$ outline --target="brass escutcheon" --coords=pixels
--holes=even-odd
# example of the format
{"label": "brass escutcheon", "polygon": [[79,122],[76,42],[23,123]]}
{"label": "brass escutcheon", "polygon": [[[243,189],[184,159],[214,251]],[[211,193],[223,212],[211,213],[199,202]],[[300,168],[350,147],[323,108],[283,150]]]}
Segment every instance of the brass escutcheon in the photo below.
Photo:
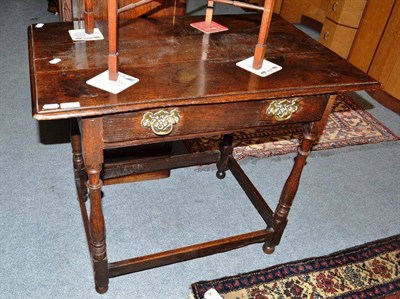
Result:
{"label": "brass escutcheon", "polygon": [[169,112],[164,110],[161,110],[155,113],[149,112],[145,113],[140,124],[144,127],[151,127],[154,134],[161,136],[167,135],[171,133],[174,125],[178,123],[180,119],[179,111],[175,109]]}
{"label": "brass escutcheon", "polygon": [[294,113],[296,113],[300,108],[299,99],[297,98],[293,98],[295,99],[290,99],[276,100],[272,101],[272,102],[267,109],[267,115],[272,116],[278,121],[284,121],[290,119]]}

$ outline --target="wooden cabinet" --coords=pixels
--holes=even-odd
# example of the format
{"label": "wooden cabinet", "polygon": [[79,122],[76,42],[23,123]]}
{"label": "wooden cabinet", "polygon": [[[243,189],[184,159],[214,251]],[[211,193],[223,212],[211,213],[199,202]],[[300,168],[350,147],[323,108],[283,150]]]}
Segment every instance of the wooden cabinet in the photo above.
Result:
{"label": "wooden cabinet", "polygon": [[320,38],[320,42],[344,58],[348,57],[354,40],[357,34],[358,27],[363,15],[367,0],[306,0],[302,1],[298,0],[277,0],[274,10],[291,23],[297,23],[304,22],[308,18],[320,24],[318,27],[308,21],[306,25],[313,25],[312,27],[321,31]]}
{"label": "wooden cabinet", "polygon": [[295,23],[300,23],[303,17],[305,16],[317,21],[317,22],[322,23],[325,21],[327,8],[330,0],[276,0],[274,12],[280,14],[284,18],[290,22]]}
{"label": "wooden cabinet", "polygon": [[377,79],[382,83],[384,90],[398,99],[400,99],[400,1],[397,0],[394,5],[390,16],[373,59],[368,73],[373,77]]}
{"label": "wooden cabinet", "polygon": [[367,1],[365,0],[331,0],[328,6],[327,14],[327,18],[338,24],[354,28],[357,28],[359,24]]}
{"label": "wooden cabinet", "polygon": [[387,0],[383,1],[377,0],[370,0],[365,10],[363,18],[359,27],[358,33],[349,56],[349,61],[365,72],[368,72],[371,63],[391,13],[395,0]]}
{"label": "wooden cabinet", "polygon": [[348,60],[353,64],[373,77],[382,83],[383,90],[400,101],[400,0],[369,0],[350,54]]}
{"label": "wooden cabinet", "polygon": [[367,0],[331,0],[328,6],[325,22],[320,35],[320,42],[344,58],[348,57],[351,48],[356,35],[359,24],[362,17]]}
{"label": "wooden cabinet", "polygon": [[303,7],[303,5],[302,1],[294,0],[282,0],[280,15],[288,21],[294,23],[299,23],[301,19]]}
{"label": "wooden cabinet", "polygon": [[320,35],[320,42],[325,46],[329,48],[341,56],[341,57],[345,58],[347,57],[354,39],[356,35],[356,29],[341,25],[334,22],[329,19],[326,19]]}
{"label": "wooden cabinet", "polygon": [[280,14],[287,20],[293,23],[304,23],[304,16],[323,24],[322,29],[315,26],[312,28],[321,29],[320,42],[343,57],[347,59],[353,64],[382,83],[383,91],[375,92],[373,96],[379,101],[394,111],[400,111],[400,102],[395,100],[400,100],[400,0],[303,0],[276,0],[275,12]]}

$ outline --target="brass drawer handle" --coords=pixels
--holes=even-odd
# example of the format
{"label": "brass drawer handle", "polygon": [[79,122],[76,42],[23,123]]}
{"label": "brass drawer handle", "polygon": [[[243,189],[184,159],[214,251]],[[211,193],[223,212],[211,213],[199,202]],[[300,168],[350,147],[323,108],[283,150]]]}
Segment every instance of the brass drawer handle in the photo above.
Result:
{"label": "brass drawer handle", "polygon": [[175,109],[169,112],[164,110],[161,110],[154,113],[150,112],[144,113],[141,124],[144,127],[151,127],[154,134],[161,136],[167,135],[171,133],[174,127],[174,125],[178,123],[180,119],[179,111]]}
{"label": "brass drawer handle", "polygon": [[295,98],[293,99],[275,100],[271,103],[267,109],[267,115],[272,116],[278,121],[284,121],[290,119],[294,113],[295,113],[300,110],[299,98]]}
{"label": "brass drawer handle", "polygon": [[326,41],[327,41],[330,35],[330,32],[328,31],[323,35],[323,39]]}

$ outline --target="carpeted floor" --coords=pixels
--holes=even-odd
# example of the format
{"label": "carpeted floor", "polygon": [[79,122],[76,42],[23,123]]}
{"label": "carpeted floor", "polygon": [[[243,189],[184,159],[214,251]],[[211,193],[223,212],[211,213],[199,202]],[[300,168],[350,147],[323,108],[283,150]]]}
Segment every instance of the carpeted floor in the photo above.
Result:
{"label": "carpeted floor", "polygon": [[[242,273],[312,256],[319,256],[399,233],[400,221],[400,143],[395,141],[314,152],[308,160],[297,196],[289,216],[289,222],[281,243],[273,255],[265,255],[258,244],[221,254],[111,279],[109,292],[101,297],[95,292],[92,271],[74,185],[70,145],[66,144],[62,122],[37,122],[31,118],[30,92],[26,27],[31,23],[56,21],[57,17],[47,13],[47,0],[3,0],[0,11],[0,187],[0,299],[29,298],[92,298],[179,299],[187,297],[191,283],[237,273]],[[108,255],[111,262],[139,255],[173,248],[263,228],[264,224],[230,174],[222,181],[216,179],[214,172],[200,170],[195,167],[172,171],[170,179],[104,187],[104,207],[107,230]],[[293,153],[266,159],[247,158],[240,161],[244,169],[271,206],[275,206],[280,190],[293,162]],[[355,101],[396,134],[400,134],[399,116],[389,111],[364,93],[353,95]]]}
{"label": "carpeted floor", "polygon": [[310,258],[301,261],[297,261],[275,266],[269,268],[208,281],[202,281],[192,284],[192,290],[191,299],[203,299],[207,293],[216,291],[223,299],[281,299],[285,298],[292,299],[341,298],[345,299],[360,298],[383,298],[391,299],[400,298],[400,234],[392,237],[372,242],[325,256]]}

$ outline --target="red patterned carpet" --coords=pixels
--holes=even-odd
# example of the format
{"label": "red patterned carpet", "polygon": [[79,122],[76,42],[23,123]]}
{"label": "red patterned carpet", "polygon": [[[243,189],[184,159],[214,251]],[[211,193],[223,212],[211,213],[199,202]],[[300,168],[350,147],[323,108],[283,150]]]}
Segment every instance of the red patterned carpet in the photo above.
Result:
{"label": "red patterned carpet", "polygon": [[209,281],[198,282],[192,285],[193,299],[202,299],[206,291],[213,288],[225,299],[251,299],[290,298],[301,299],[305,298],[314,299],[331,298],[362,299],[375,298],[396,299],[400,298],[400,234],[389,238],[380,240],[362,245],[326,256],[312,258],[280,265],[252,272]]}
{"label": "red patterned carpet", "polygon": [[[389,141],[399,140],[399,138],[363,108],[358,105],[348,96],[344,95],[339,95],[336,100],[333,111],[330,115],[327,126],[318,142],[314,145],[313,150],[322,150],[356,145],[377,143]],[[282,126],[279,130],[273,132],[257,129],[234,134],[234,155],[236,159],[241,159],[248,156],[259,158],[285,154],[295,152],[298,145],[301,134],[301,126],[289,127]],[[208,150],[217,149],[222,136],[215,136],[213,137],[197,139],[185,141],[185,145],[189,152],[196,152]]]}

